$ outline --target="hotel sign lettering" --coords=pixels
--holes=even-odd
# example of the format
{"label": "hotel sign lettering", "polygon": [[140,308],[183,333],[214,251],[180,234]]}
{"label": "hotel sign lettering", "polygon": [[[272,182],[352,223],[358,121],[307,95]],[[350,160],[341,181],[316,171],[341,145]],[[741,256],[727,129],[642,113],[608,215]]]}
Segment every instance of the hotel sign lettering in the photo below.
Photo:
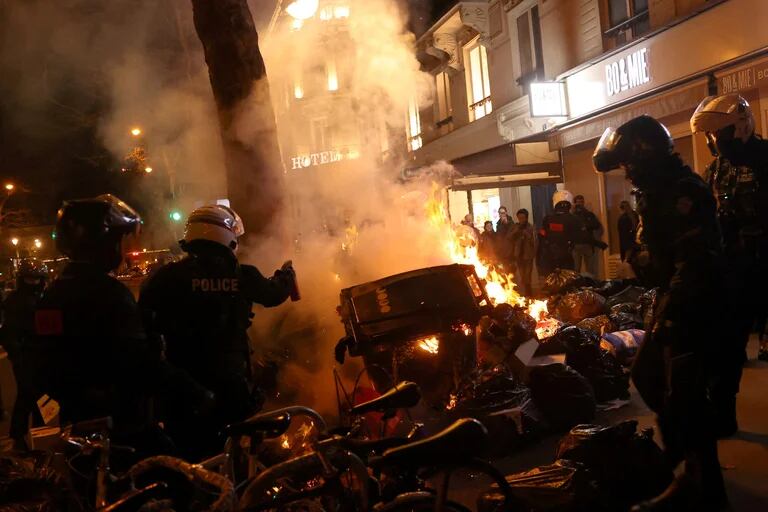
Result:
{"label": "hotel sign lettering", "polygon": [[304,155],[291,157],[291,169],[293,170],[300,169],[337,162],[343,159],[342,152],[332,150],[330,151],[326,151]]}

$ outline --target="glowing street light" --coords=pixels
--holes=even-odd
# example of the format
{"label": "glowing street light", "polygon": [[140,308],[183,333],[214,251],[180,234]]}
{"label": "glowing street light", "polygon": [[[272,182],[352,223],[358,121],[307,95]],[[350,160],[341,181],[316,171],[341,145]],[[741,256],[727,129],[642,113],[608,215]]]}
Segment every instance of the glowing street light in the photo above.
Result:
{"label": "glowing street light", "polygon": [[301,20],[305,20],[313,17],[318,8],[319,2],[318,0],[296,0],[289,4],[285,9],[288,14],[295,19]]}
{"label": "glowing street light", "polygon": [[35,239],[34,242],[34,246],[38,249],[40,249],[42,247],[42,243],[41,240],[37,239]]}
{"label": "glowing street light", "polygon": [[142,130],[140,129],[141,128],[135,127],[130,131],[132,136],[137,137],[141,135],[142,134]]}
{"label": "glowing street light", "polygon": [[19,239],[15,237],[11,239],[11,241],[12,245],[17,246],[19,242]]}
{"label": "glowing street light", "polygon": [[178,210],[172,210],[169,214],[169,218],[174,222],[178,222],[182,220],[182,213]]}
{"label": "glowing street light", "polygon": [[144,168],[144,171],[147,173],[151,173],[153,170],[153,168],[148,166]]}
{"label": "glowing street light", "polygon": [[11,183],[6,183],[4,186],[6,190],[10,192],[14,190],[15,189],[15,185]]}

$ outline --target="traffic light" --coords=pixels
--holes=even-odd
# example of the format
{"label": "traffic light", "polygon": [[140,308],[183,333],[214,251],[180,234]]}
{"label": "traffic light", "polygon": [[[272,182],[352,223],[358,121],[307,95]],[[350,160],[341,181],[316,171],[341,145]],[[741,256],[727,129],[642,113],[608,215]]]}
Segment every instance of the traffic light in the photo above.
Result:
{"label": "traffic light", "polygon": [[174,222],[179,222],[182,220],[183,216],[181,212],[177,209],[174,209],[170,211],[169,216],[170,220]]}

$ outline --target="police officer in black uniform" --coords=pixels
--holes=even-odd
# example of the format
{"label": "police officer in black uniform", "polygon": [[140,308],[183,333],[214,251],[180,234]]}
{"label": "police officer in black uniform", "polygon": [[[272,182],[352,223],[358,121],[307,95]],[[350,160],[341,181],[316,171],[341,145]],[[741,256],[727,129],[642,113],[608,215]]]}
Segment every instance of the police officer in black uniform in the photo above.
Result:
{"label": "police officer in black uniform", "polygon": [[59,211],[55,232],[57,248],[71,260],[45,292],[35,313],[35,335],[23,349],[24,373],[29,379],[34,401],[45,394],[59,403],[61,420],[65,423],[110,416],[114,423],[113,438],[143,450],[153,450],[158,437],[151,411],[151,398],[158,393],[168,393],[193,410],[204,409],[213,400],[208,392],[183,373],[162,360],[160,346],[149,342],[142,326],[140,313],[134,297],[126,287],[110,275],[122,263],[124,239],[138,231],[142,220],[131,207],[117,198],[108,194],[89,199],[65,202]]}
{"label": "police officer in black uniform", "polygon": [[571,212],[573,201],[573,195],[565,189],[554,193],[553,200],[554,212],[548,214],[544,217],[539,234],[539,245],[538,266],[540,274],[545,276],[557,269],[574,269],[573,247],[578,238],[587,232],[583,222]]}
{"label": "police officer in black uniform", "polygon": [[709,319],[718,318],[716,297],[723,295],[722,256],[715,200],[706,183],[686,166],[674,151],[673,141],[665,127],[649,116],[639,116],[615,130],[609,128],[600,140],[592,160],[597,171],[606,172],[620,167],[625,169],[627,178],[637,188],[638,208],[641,219],[638,237],[643,250],[633,264],[642,268],[643,285],[660,288],[651,324],[646,326],[648,334],[632,370],[633,381],[648,406],[656,412],[669,463],[674,467],[685,460],[685,472],[659,497],[637,506],[634,510],[720,510],[728,505],[717,453],[716,434],[712,426],[713,408],[708,398],[707,386],[722,352],[719,335]]}
{"label": "police officer in black uniform", "polygon": [[[768,143],[755,134],[753,114],[747,100],[736,94],[706,97],[700,104],[691,119],[692,132],[705,132],[708,146],[715,158],[706,169],[705,179],[712,189],[718,202],[718,216],[722,229],[727,261],[729,290],[733,305],[734,319],[727,334],[732,349],[730,364],[723,363],[724,374],[712,392],[718,403],[720,414],[718,423],[721,436],[726,437],[737,432],[735,404],[744,361],[746,344],[758,318],[765,315],[768,302],[765,298],[765,291],[768,284]],[[768,346],[760,346],[759,359],[768,360]]]}
{"label": "police officer in black uniform", "polygon": [[19,444],[23,444],[27,428],[30,406],[26,383],[23,377],[22,348],[34,333],[34,320],[35,310],[45,288],[49,272],[48,268],[45,263],[35,258],[26,258],[19,263],[16,276],[16,289],[10,292],[2,304],[3,323],[0,332],[0,343],[6,350],[13,369],[17,387],[17,395],[11,420],[10,433],[11,438]]}
{"label": "police officer in black uniform", "polygon": [[194,458],[208,455],[222,449],[216,433],[224,424],[244,419],[260,409],[261,400],[251,387],[250,352],[248,333],[253,302],[272,307],[283,303],[295,288],[295,274],[289,261],[270,278],[264,277],[256,267],[239,263],[235,253],[239,238],[244,232],[243,223],[237,214],[225,205],[199,207],[189,215],[181,247],[188,255],[183,259],[160,268],[146,280],[142,287],[139,302],[148,330],[164,338],[167,358],[173,364],[186,370],[217,397],[215,412],[207,420],[188,425],[178,411],[165,409],[167,430],[186,456]]}

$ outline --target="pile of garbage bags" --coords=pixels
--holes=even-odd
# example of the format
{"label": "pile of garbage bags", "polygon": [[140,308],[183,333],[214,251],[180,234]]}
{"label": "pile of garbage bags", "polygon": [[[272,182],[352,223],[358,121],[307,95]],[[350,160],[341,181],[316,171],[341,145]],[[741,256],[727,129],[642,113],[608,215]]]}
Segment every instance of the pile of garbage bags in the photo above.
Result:
{"label": "pile of garbage bags", "polygon": [[[602,512],[628,510],[632,505],[658,495],[672,482],[673,473],[664,460],[663,453],[653,440],[653,429],[638,431],[637,421],[630,420],[612,426],[582,425],[575,427],[561,439],[558,445],[555,461],[551,464],[506,476],[515,496],[521,504],[521,510],[532,512]],[[503,501],[503,496],[495,484],[479,497],[477,507],[478,512],[494,511]]]}

